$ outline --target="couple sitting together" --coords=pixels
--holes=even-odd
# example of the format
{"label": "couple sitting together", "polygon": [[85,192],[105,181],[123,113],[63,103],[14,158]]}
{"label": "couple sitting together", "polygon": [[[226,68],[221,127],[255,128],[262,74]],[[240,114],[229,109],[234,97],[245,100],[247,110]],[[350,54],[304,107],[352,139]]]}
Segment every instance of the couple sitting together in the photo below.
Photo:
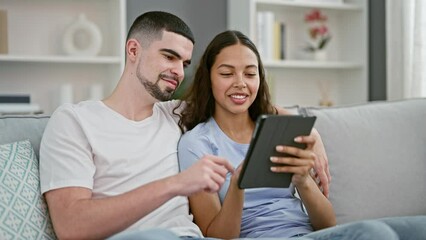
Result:
{"label": "couple sitting together", "polygon": [[[197,68],[192,85],[183,100],[169,100],[184,78],[184,70],[191,62],[194,40],[191,30],[181,19],[169,13],[155,11],[142,14],[135,20],[128,33],[126,45],[126,65],[118,85],[110,96],[101,101],[84,101],[77,104],[65,104],[56,110],[49,121],[42,139],[40,157],[41,190],[46,199],[55,231],[59,238],[86,239],[134,239],[261,238],[336,239],[404,239],[409,233],[409,227],[400,227],[398,218],[365,221],[337,226],[333,208],[328,198],[329,177],[326,154],[319,133],[314,129],[309,136],[296,137],[295,141],[306,144],[307,148],[303,150],[287,146],[277,146],[277,151],[289,154],[295,157],[270,157],[279,166],[270,170],[279,173],[293,173],[291,188],[263,188],[244,190],[238,188],[237,179],[254,130],[256,118],[262,114],[288,114],[285,109],[272,105],[261,59],[255,46],[248,37],[237,31],[226,31],[215,36],[206,49]],[[414,225],[425,218],[407,217],[404,221]],[[311,175],[313,167],[316,173]],[[296,190],[300,198],[295,196]]]}

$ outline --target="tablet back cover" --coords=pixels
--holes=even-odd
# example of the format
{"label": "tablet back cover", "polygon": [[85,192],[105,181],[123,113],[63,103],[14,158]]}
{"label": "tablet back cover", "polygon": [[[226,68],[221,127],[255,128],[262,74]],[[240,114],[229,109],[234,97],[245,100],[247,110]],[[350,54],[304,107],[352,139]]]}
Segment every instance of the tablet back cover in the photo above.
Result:
{"label": "tablet back cover", "polygon": [[315,121],[316,117],[307,117],[296,115],[261,115],[256,123],[256,128],[245,159],[239,180],[239,187],[243,189],[246,188],[271,187],[281,187],[286,188],[290,186],[292,174],[282,173],[274,173],[269,169],[276,164],[270,161],[270,156],[283,156],[283,154],[276,152],[275,147],[279,145],[295,146],[304,149],[307,145],[294,142],[294,138],[298,136],[306,136],[310,134]]}

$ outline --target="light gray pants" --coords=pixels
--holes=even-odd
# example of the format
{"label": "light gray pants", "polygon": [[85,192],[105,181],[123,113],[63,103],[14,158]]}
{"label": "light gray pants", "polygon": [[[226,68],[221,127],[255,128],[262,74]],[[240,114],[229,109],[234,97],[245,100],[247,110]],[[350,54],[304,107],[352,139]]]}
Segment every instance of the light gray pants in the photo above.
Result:
{"label": "light gray pants", "polygon": [[[294,240],[307,240],[311,239],[316,240],[368,240],[373,239],[400,240],[419,240],[426,239],[426,216],[414,216],[412,217],[396,217],[362,221],[344,224],[318,231],[313,232],[301,237],[285,238],[273,237],[275,238],[256,238],[263,240],[273,239]],[[175,240],[190,239],[195,240],[200,238],[186,237],[179,237],[165,229],[150,229],[152,230],[129,231],[123,232],[113,236],[108,240]],[[210,240],[215,238],[206,238]],[[240,238],[244,240],[248,238]]]}

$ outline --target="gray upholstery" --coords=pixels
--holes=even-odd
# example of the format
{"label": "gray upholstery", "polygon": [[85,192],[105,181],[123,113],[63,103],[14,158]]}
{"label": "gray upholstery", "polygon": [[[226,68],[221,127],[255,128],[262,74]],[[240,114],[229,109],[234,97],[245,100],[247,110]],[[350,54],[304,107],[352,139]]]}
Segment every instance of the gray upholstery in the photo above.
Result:
{"label": "gray upholstery", "polygon": [[394,216],[426,214],[426,98],[392,102],[374,102],[364,105],[318,109],[319,108],[307,108],[307,115],[317,115],[316,127],[321,135],[328,155],[332,180],[330,197],[336,213],[338,224],[362,219]]}
{"label": "gray upholstery", "polygon": [[[393,102],[375,102],[362,105],[341,107],[323,108],[299,108],[295,105],[289,109],[293,113],[297,111],[318,116],[315,126],[321,134],[329,159],[332,180],[330,200],[333,204],[339,224],[352,221],[390,216],[415,215],[426,215],[426,98]],[[14,117],[0,116],[0,144],[26,139],[30,140],[38,156],[41,137],[49,117],[45,116],[18,116]]]}
{"label": "gray upholstery", "polygon": [[0,144],[10,143],[22,140],[29,139],[33,147],[38,159],[39,153],[40,141],[45,128],[49,118],[49,116],[39,115],[33,115],[31,116],[24,115],[20,116],[0,116]]}

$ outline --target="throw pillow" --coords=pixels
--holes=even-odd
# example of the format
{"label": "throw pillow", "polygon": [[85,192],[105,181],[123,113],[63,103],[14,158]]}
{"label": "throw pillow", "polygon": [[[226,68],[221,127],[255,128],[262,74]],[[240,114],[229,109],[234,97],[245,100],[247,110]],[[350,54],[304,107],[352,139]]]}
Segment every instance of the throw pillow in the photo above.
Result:
{"label": "throw pillow", "polygon": [[0,145],[0,239],[56,239],[52,225],[50,220],[46,203],[40,191],[39,165],[33,149],[29,140],[25,140],[8,144]]}

